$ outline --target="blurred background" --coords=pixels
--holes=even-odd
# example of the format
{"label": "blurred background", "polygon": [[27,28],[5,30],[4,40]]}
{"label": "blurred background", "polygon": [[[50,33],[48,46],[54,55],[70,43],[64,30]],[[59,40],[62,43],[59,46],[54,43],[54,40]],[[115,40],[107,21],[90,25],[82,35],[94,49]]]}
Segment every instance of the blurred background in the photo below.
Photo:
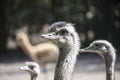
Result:
{"label": "blurred background", "polygon": [[[117,51],[117,60],[115,68],[116,76],[116,80],[120,79],[120,1],[118,0],[0,0],[0,80],[22,80],[29,79],[29,75],[28,74],[24,72],[20,72],[17,68],[24,64],[25,61],[31,61],[31,60],[25,53],[22,48],[18,46],[16,39],[16,34],[19,32],[23,32],[28,35],[28,37],[32,45],[36,45],[47,41],[43,39],[40,36],[41,33],[47,33],[48,28],[51,23],[58,21],[65,21],[70,22],[74,24],[81,39],[82,48],[86,47],[87,46],[93,41],[97,39],[104,39],[110,41],[116,49]],[[100,80],[105,80],[105,69],[104,62],[99,55],[95,54],[82,54],[78,56],[78,60],[76,66],[73,76],[73,80],[80,80],[78,79],[85,80],[91,80],[95,79]],[[54,68],[49,70],[50,67],[52,67],[56,65],[51,63],[52,64],[50,64],[46,66],[48,69],[47,73],[48,75],[48,79],[53,79]],[[41,80],[44,80],[44,78],[41,78]]]}

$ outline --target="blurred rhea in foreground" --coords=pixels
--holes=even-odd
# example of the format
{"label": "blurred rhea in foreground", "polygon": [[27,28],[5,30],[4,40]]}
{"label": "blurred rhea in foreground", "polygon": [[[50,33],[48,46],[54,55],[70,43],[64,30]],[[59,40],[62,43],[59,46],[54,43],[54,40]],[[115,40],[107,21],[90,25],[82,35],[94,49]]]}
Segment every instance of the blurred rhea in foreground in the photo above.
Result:
{"label": "blurred rhea in foreground", "polygon": [[30,74],[31,80],[39,80],[40,74],[40,68],[39,64],[38,64],[35,62],[25,62],[25,65],[19,68],[19,70],[26,71]]}
{"label": "blurred rhea in foreground", "polygon": [[105,40],[95,40],[97,41],[93,41],[90,45],[89,47],[85,48],[80,50],[81,54],[82,52],[97,53],[104,59],[106,68],[106,80],[115,80],[115,75],[114,70],[116,58],[116,55],[115,50],[111,43]]}

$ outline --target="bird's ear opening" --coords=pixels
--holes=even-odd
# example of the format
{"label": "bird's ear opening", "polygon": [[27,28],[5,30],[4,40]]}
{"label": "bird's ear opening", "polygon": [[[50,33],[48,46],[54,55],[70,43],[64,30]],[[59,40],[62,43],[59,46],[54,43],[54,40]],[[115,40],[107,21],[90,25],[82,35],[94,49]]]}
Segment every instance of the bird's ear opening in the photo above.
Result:
{"label": "bird's ear opening", "polygon": [[105,46],[106,50],[108,51],[110,47],[109,46]]}

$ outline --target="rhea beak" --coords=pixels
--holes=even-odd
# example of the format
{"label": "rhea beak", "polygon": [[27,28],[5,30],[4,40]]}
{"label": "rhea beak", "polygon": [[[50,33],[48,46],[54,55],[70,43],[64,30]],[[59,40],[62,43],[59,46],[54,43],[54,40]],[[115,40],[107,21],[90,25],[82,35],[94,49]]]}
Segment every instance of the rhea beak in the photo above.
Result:
{"label": "rhea beak", "polygon": [[26,66],[23,66],[18,69],[21,70],[26,71],[30,69]]}
{"label": "rhea beak", "polygon": [[92,47],[88,47],[86,48],[80,49],[80,53],[84,53],[89,52],[89,53],[94,52],[92,49]]}
{"label": "rhea beak", "polygon": [[54,33],[50,33],[48,34],[42,34],[41,37],[45,39],[53,40],[57,39],[57,36],[54,35]]}
{"label": "rhea beak", "polygon": [[48,38],[48,36],[44,34],[42,34],[41,37],[44,38]]}

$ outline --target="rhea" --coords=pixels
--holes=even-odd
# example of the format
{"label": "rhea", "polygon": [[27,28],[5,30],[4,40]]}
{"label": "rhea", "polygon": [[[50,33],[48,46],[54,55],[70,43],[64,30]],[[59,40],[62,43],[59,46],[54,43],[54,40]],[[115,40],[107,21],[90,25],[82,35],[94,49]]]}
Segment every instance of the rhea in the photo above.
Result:
{"label": "rhea", "polygon": [[76,62],[76,60],[80,46],[80,45],[79,41],[80,43],[79,37],[73,25],[73,24],[62,21],[58,21],[60,22],[56,22],[51,25],[49,29],[49,33],[47,34],[43,34],[42,37],[51,41],[59,47],[59,54],[58,61],[56,67],[54,78],[54,80],[71,80],[72,73]]}
{"label": "rhea", "polygon": [[80,50],[80,52],[84,52],[97,53],[102,57],[105,62],[106,70],[106,80],[115,80],[114,68],[115,66],[116,56],[116,52],[114,48],[111,43],[105,40],[95,40],[97,41],[93,41],[90,45],[89,47],[85,48]]}
{"label": "rhea", "polygon": [[46,66],[44,65],[51,62],[56,62],[58,58],[59,52],[59,51],[57,46],[53,44],[48,42],[44,43],[40,43],[36,45],[32,45],[28,37],[25,33],[21,32],[16,35],[16,39],[18,44],[30,58],[34,61],[38,63],[42,66]]}
{"label": "rhea", "polygon": [[19,69],[23,71],[27,71],[30,75],[31,76],[31,80],[39,80],[40,74],[40,68],[39,64],[38,64],[35,62],[25,62],[25,66],[20,67]]}

